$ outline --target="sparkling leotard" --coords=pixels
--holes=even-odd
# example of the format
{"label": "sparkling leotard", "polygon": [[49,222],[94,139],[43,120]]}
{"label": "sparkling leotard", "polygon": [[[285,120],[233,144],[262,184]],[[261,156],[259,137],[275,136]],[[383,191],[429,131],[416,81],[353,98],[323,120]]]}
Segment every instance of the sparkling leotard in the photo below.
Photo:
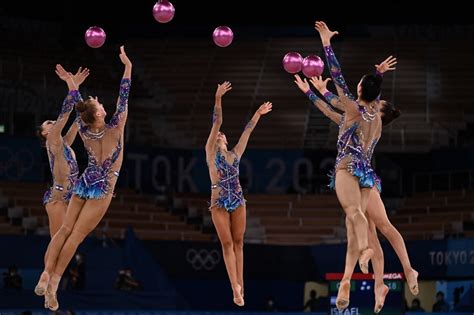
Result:
{"label": "sparkling leotard", "polygon": [[[80,177],[74,189],[74,194],[83,199],[101,199],[105,198],[114,191],[115,184],[119,175],[123,157],[123,131],[118,131],[117,128],[127,110],[129,91],[131,83],[131,79],[125,78],[121,80],[119,95],[119,99],[117,103],[117,108],[110,122],[106,125],[104,130],[98,133],[91,132],[78,116],[78,122],[80,125],[79,131],[88,154],[88,165],[84,172]],[[110,150],[109,155],[102,161],[97,152],[101,152],[103,147],[109,143],[116,143]]]}
{"label": "sparkling leotard", "polygon": [[224,156],[219,149],[216,153],[214,162],[219,176],[219,181],[211,186],[212,189],[219,189],[219,197],[211,203],[211,209],[215,206],[226,209],[230,214],[242,205],[246,203],[245,202],[239,180],[239,164],[240,162],[237,155],[232,151],[231,151],[234,155],[234,160],[232,164],[229,164],[226,160]]}
{"label": "sparkling leotard", "polygon": [[[72,195],[72,191],[75,183],[76,183],[79,173],[78,165],[75,156],[74,152],[59,134],[60,140],[57,146],[47,141],[46,145],[53,182],[53,184],[45,193],[43,197],[43,205],[56,201],[69,202]],[[76,90],[70,90],[63,103],[60,114],[56,122],[57,123],[65,118],[66,122],[74,106],[81,98],[80,93]]]}
{"label": "sparkling leotard", "polygon": [[374,149],[381,136],[382,125],[380,115],[377,113],[369,112],[366,107],[359,104],[354,98],[349,90],[342,74],[340,66],[333,51],[331,46],[326,46],[324,49],[331,75],[338,91],[339,97],[329,92],[324,95],[329,102],[335,101],[335,97],[346,106],[357,106],[360,116],[356,119],[348,122],[344,113],[339,124],[339,134],[337,142],[337,148],[338,152],[335,165],[334,171],[330,176],[330,187],[334,189],[335,173],[341,169],[345,169],[358,178],[360,187],[365,188],[371,188],[375,186],[380,192],[381,188],[381,182],[379,178],[375,173],[371,165],[371,160]]}

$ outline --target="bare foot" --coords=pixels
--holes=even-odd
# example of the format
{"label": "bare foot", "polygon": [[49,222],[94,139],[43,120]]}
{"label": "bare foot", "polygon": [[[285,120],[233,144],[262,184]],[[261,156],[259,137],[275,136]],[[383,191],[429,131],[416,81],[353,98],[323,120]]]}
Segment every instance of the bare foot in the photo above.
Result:
{"label": "bare foot", "polygon": [[56,292],[51,291],[49,286],[46,294],[48,301],[48,308],[53,311],[55,311],[59,309],[59,304],[57,298]]}
{"label": "bare foot", "polygon": [[238,285],[234,288],[233,289],[233,295],[234,293],[233,301],[235,304],[242,307],[245,303],[242,294],[242,287],[239,285]]}
{"label": "bare foot", "polygon": [[384,284],[375,290],[375,302],[374,313],[378,314],[382,309],[383,308],[386,296],[388,294],[389,290],[388,286]]}
{"label": "bare foot", "polygon": [[49,303],[48,294],[45,294],[44,297],[44,308],[47,309],[49,308]]}
{"label": "bare foot", "polygon": [[405,274],[410,291],[415,296],[419,294],[418,281],[418,273],[416,270],[412,269],[411,270],[411,271]]}
{"label": "bare foot", "polygon": [[341,312],[346,309],[349,305],[350,287],[350,280],[344,280],[346,281],[341,281],[340,284],[336,301],[336,306],[340,313]]}
{"label": "bare foot", "polygon": [[244,298],[244,289],[243,280],[239,280],[238,283],[239,286],[240,284],[241,290],[240,290],[242,298]]}
{"label": "bare foot", "polygon": [[50,279],[50,277],[48,273],[44,271],[41,275],[39,281],[34,290],[35,294],[39,296],[41,296],[45,295]]}
{"label": "bare foot", "polygon": [[359,266],[361,270],[364,274],[368,274],[369,270],[369,262],[372,257],[374,253],[374,251],[370,248],[366,248],[366,249],[362,251],[360,256],[359,257]]}

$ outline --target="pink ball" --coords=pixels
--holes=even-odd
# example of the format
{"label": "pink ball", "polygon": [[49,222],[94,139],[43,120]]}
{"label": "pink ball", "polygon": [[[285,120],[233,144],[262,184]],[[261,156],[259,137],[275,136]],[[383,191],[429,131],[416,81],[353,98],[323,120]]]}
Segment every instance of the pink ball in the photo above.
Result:
{"label": "pink ball", "polygon": [[213,35],[213,39],[215,44],[220,47],[226,47],[230,45],[232,43],[233,39],[233,33],[231,29],[229,27],[225,26],[219,26],[214,30]]}
{"label": "pink ball", "polygon": [[310,55],[303,59],[302,66],[302,71],[305,76],[309,78],[316,76],[320,76],[322,73],[324,69],[324,63],[320,57],[316,55]]}
{"label": "pink ball", "polygon": [[174,16],[175,13],[175,9],[173,5],[167,0],[160,0],[154,5],[153,10],[153,15],[156,20],[157,21],[161,23],[166,23],[172,20]]}
{"label": "pink ball", "polygon": [[106,38],[106,34],[102,28],[95,26],[91,26],[85,33],[85,40],[88,46],[92,48],[98,48],[102,46],[105,42]]}
{"label": "pink ball", "polygon": [[298,72],[301,71],[303,58],[302,57],[299,53],[295,52],[289,52],[284,56],[283,61],[283,66],[285,70],[289,73],[293,74]]}

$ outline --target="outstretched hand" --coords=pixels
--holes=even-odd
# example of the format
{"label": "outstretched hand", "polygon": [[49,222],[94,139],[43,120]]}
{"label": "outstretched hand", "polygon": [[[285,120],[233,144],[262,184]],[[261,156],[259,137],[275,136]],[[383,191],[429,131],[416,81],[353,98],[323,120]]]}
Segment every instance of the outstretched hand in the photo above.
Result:
{"label": "outstretched hand", "polygon": [[69,84],[69,83],[74,85],[77,88],[82,84],[89,75],[90,73],[89,69],[87,68],[82,69],[82,67],[80,67],[76,73],[74,75],[66,70],[65,70],[63,66],[57,63],[56,67],[55,72],[61,80],[62,80]]}
{"label": "outstretched hand", "polygon": [[57,64],[55,70],[55,72],[61,80],[66,81],[72,79],[72,74],[66,71],[62,66],[63,65]]}
{"label": "outstretched hand", "polygon": [[324,81],[322,78],[322,76],[316,77],[317,76],[310,78],[310,81],[315,88],[321,93],[323,92],[321,91],[327,90],[327,83],[331,80],[330,78],[326,78]]}
{"label": "outstretched hand", "polygon": [[76,73],[72,76],[74,83],[78,86],[82,84],[89,75],[90,73],[89,69],[87,68],[82,69],[80,66]]}
{"label": "outstretched hand", "polygon": [[378,64],[375,65],[376,69],[376,71],[380,73],[384,73],[388,71],[392,71],[396,69],[394,66],[397,64],[397,60],[395,57],[391,56],[387,57],[382,63]]}
{"label": "outstretched hand", "polygon": [[131,66],[132,64],[130,60],[126,54],[123,46],[120,47],[120,52],[119,57],[122,63],[126,66]]}
{"label": "outstretched hand", "polygon": [[227,81],[226,81],[221,84],[219,84],[218,83],[216,92],[215,97],[219,97],[219,98],[226,94],[226,93],[232,89],[231,83]]}
{"label": "outstretched hand", "polygon": [[333,36],[339,34],[337,31],[331,31],[328,27],[325,22],[321,21],[316,21],[315,24],[315,28],[319,33],[324,46],[326,46],[330,44],[330,41]]}
{"label": "outstretched hand", "polygon": [[262,104],[257,111],[258,114],[263,115],[264,115],[272,111],[272,103],[270,102],[266,102]]}
{"label": "outstretched hand", "polygon": [[309,83],[308,83],[306,78],[305,77],[303,81],[301,78],[297,73],[294,77],[295,77],[295,81],[294,81],[298,87],[303,93],[307,93],[310,89]]}

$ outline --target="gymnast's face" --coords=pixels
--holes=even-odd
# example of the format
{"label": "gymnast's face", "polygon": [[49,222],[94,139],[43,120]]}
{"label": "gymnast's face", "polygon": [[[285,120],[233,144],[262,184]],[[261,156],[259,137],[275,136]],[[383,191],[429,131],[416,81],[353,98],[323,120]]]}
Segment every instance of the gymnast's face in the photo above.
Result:
{"label": "gymnast's face", "polygon": [[56,121],[52,120],[46,120],[48,121],[44,121],[41,125],[41,135],[45,137],[47,137],[49,133],[49,132]]}
{"label": "gymnast's face", "polygon": [[217,144],[220,146],[227,146],[228,144],[225,134],[223,132],[219,132],[217,138]]}

